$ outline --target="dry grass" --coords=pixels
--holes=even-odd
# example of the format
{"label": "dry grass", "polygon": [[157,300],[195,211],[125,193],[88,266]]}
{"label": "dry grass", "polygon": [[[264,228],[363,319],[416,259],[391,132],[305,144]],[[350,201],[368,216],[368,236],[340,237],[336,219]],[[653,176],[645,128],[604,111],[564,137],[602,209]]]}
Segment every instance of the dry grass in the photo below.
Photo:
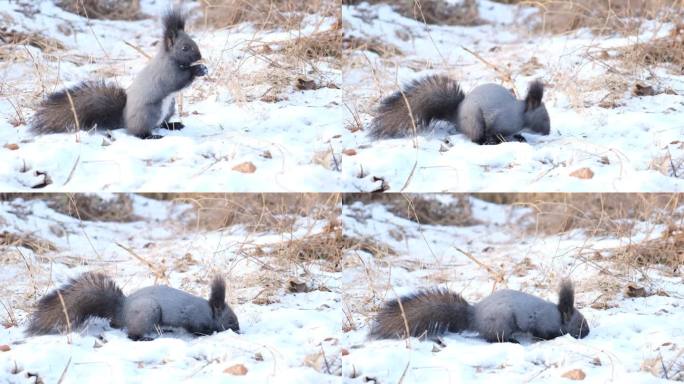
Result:
{"label": "dry grass", "polygon": [[479,16],[478,8],[476,0],[464,0],[455,4],[442,0],[399,0],[395,1],[379,0],[345,0],[344,3],[352,5],[363,2],[367,2],[371,4],[384,3],[390,4],[398,13],[405,17],[411,18],[428,24],[445,25],[462,25],[466,26],[479,25],[483,23]]}
{"label": "dry grass", "polygon": [[671,64],[676,66],[678,74],[684,72],[684,24],[678,24],[667,37],[655,38],[644,42],[640,42],[620,49],[617,56],[625,63],[631,63],[639,68],[660,64]]}
{"label": "dry grass", "polygon": [[[27,45],[35,47],[45,52],[51,52],[64,49],[64,45],[59,41],[55,39],[36,32],[29,33],[10,30],[5,27],[0,27],[0,41],[9,45]],[[2,55],[0,56],[0,60],[4,60]]]}
{"label": "dry grass", "polygon": [[347,194],[344,196],[345,204],[351,204],[357,201],[361,201],[365,203],[380,203],[385,205],[389,211],[398,216],[421,224],[432,225],[444,225],[465,226],[477,224],[477,221],[473,218],[470,204],[466,195],[455,195],[455,202],[446,203],[423,194]]}
{"label": "dry grass", "polygon": [[510,4],[519,4],[539,7],[541,14],[541,21],[537,28],[542,32],[557,33],[563,33],[582,28],[588,28],[594,33],[599,35],[619,33],[624,34],[631,34],[639,29],[644,20],[657,20],[663,22],[678,22],[681,18],[684,8],[684,4],[679,0],[494,0],[501,3]]}
{"label": "dry grass", "polygon": [[549,234],[556,234],[565,232],[575,229],[587,229],[591,235],[612,235],[620,237],[629,235],[637,222],[649,220],[655,224],[667,224],[680,219],[674,212],[684,201],[680,195],[672,194],[640,194],[636,193],[628,194],[614,193],[610,194],[576,193],[523,193],[493,194],[483,193],[474,195],[483,200],[499,204],[511,204],[532,207],[534,219],[533,223],[527,230]]}
{"label": "dry grass", "polygon": [[342,41],[342,49],[346,51],[369,51],[374,53],[381,57],[386,57],[399,56],[403,54],[401,50],[394,45],[377,38],[363,38],[355,36],[346,36]]}
{"label": "dry grass", "polygon": [[147,17],[141,13],[139,0],[59,0],[56,5],[69,12],[77,14],[81,16],[93,19],[120,20],[137,20]]}
{"label": "dry grass", "polygon": [[315,33],[307,36],[303,36],[286,42],[281,48],[276,51],[288,57],[297,57],[303,60],[313,60],[317,61],[325,57],[337,59],[341,59],[341,51],[342,37],[340,25],[338,24],[337,28]]}
{"label": "dry grass", "polygon": [[106,199],[94,194],[50,194],[43,200],[47,200],[48,206],[56,211],[81,220],[94,221],[117,222],[131,222],[141,219],[133,213],[133,200],[129,195],[123,194],[117,194],[114,199]]}
{"label": "dry grass", "polygon": [[658,238],[628,245],[621,247],[613,252],[612,259],[620,264],[636,269],[646,266],[657,264],[665,265],[671,268],[673,273],[681,273],[681,269],[684,264],[684,225],[681,224],[677,225],[672,225]]}
{"label": "dry grass", "polygon": [[37,254],[42,254],[48,252],[57,250],[57,247],[51,242],[28,233],[18,234],[10,233],[6,231],[0,233],[0,247],[17,248],[15,247],[25,248],[30,250]]}
{"label": "dry grass", "polygon": [[224,28],[245,22],[250,22],[259,28],[268,29],[297,29],[302,20],[306,15],[313,14],[335,17],[339,17],[340,5],[339,0],[317,0],[309,1],[287,0],[201,0],[203,14],[199,23],[206,27]]}
{"label": "dry grass", "polygon": [[58,212],[81,220],[90,221],[117,222],[129,222],[141,219],[133,213],[133,200],[128,194],[117,194],[114,199],[104,199],[96,194],[46,193],[2,193],[0,196],[0,201],[9,201],[19,198],[26,200],[37,200],[44,201],[51,208]]}
{"label": "dry grass", "polygon": [[233,194],[209,193],[158,193],[141,195],[161,200],[170,200],[182,203],[189,203],[194,207],[185,213],[185,221],[191,229],[202,230],[215,230],[238,224],[244,225],[248,230],[256,232],[291,232],[297,218],[307,218],[313,222],[326,222],[335,227],[339,214],[339,194],[313,194],[279,193],[262,194],[256,193]]}

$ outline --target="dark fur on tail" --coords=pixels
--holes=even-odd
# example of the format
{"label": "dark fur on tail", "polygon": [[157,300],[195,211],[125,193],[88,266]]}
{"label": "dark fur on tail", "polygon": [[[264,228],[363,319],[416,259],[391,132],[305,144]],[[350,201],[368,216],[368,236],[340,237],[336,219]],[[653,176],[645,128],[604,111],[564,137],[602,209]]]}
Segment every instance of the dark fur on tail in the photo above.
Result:
{"label": "dark fur on tail", "polygon": [[[51,333],[57,331],[65,331],[69,328],[74,328],[82,325],[85,320],[92,316],[100,317],[113,320],[117,314],[121,312],[125,297],[122,292],[110,278],[103,274],[97,273],[86,273],[72,280],[63,286],[52,291],[41,299],[26,331],[27,335],[37,335]],[[67,328],[67,315],[69,324]]]}
{"label": "dark fur on tail", "polygon": [[217,276],[213,278],[211,285],[211,289],[209,301],[212,310],[215,315],[218,313],[226,306],[225,301],[225,292],[226,288],[225,281],[221,276]]}
{"label": "dark fur on tail", "polygon": [[571,281],[566,279],[561,281],[559,288],[558,299],[558,307],[559,311],[562,315],[566,321],[569,320],[569,315],[571,315],[574,308],[574,287]]}
{"label": "dark fur on tail", "polygon": [[371,329],[369,337],[374,339],[393,338],[404,338],[408,336],[430,338],[448,332],[459,332],[470,328],[470,315],[472,308],[470,304],[458,294],[449,291],[445,289],[431,289],[422,291],[387,302],[376,316],[375,321]]}
{"label": "dark fur on tail", "polygon": [[542,82],[537,79],[529,84],[527,95],[525,99],[525,112],[533,110],[541,106],[543,97],[544,90],[544,86]]}
{"label": "dark fur on tail", "polygon": [[124,89],[112,84],[108,84],[103,81],[89,81],[51,94],[41,103],[32,119],[31,126],[32,131],[39,134],[75,131],[78,127],[83,130],[91,129],[95,126],[102,129],[124,128],[123,113],[126,102],[126,94]]}
{"label": "dark fur on tail", "polygon": [[418,80],[414,80],[403,89],[385,98],[378,109],[378,115],[372,120],[370,136],[374,138],[386,138],[408,136],[414,132],[414,122],[417,131],[425,131],[433,119],[456,121],[459,105],[463,100],[465,96],[458,82],[446,76],[432,75]]}

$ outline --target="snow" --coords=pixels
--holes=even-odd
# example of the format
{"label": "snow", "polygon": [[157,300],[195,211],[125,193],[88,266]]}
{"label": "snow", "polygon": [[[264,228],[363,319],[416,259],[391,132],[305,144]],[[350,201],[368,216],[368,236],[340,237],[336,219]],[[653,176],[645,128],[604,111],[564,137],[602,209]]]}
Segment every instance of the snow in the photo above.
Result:
{"label": "snow", "polygon": [[[684,289],[681,272],[658,266],[644,267],[632,273],[618,269],[609,260],[615,247],[658,237],[667,228],[656,222],[635,223],[634,237],[592,236],[589,230],[576,229],[566,233],[547,235],[524,229],[532,224],[530,207],[502,206],[470,198],[474,217],[478,223],[470,226],[422,225],[397,216],[380,203],[351,202],[343,207],[342,219],[345,235],[354,238],[370,238],[393,249],[397,254],[380,252],[373,255],[363,250],[347,250],[347,264],[342,282],[345,312],[351,323],[341,342],[350,353],[343,357],[343,378],[347,383],[378,382],[430,383],[463,382],[509,383],[514,382],[566,382],[562,374],[579,368],[586,374],[585,383],[615,382],[644,383],[666,382],[661,374],[651,374],[645,367],[653,367],[659,372],[661,360],[671,376],[681,371],[684,330],[681,305]],[[591,331],[586,338],[578,340],[568,335],[548,341],[491,344],[473,333],[446,333],[441,344],[412,338],[408,340],[369,340],[367,336],[375,313],[385,301],[424,288],[439,286],[460,293],[470,302],[476,302],[498,289],[507,288],[520,290],[556,302],[558,280],[566,276],[574,280],[576,305],[590,323]],[[624,287],[630,280],[652,292],[663,292],[648,297],[630,298],[610,287]],[[605,256],[603,261],[588,260],[582,256],[596,252]],[[494,277],[499,270],[505,280],[497,284]],[[480,266],[460,251],[468,253],[485,266]],[[423,198],[445,199],[439,195],[423,195]],[[605,308],[591,306],[598,302],[606,302]]]}
{"label": "snow", "polygon": [[[126,88],[147,61],[130,44],[151,55],[157,52],[156,43],[161,33],[158,16],[168,5],[167,1],[141,0],[143,12],[156,17],[138,21],[89,20],[62,10],[51,1],[31,2],[12,0],[0,2],[0,16],[9,21],[9,30],[28,33],[39,32],[62,43],[66,49],[44,52],[35,47],[17,45],[13,53],[18,59],[0,63],[0,147],[0,191],[26,190],[44,183],[46,173],[51,182],[43,191],[260,191],[341,191],[338,141],[342,134],[341,75],[338,64],[331,58],[293,61],[278,53],[261,53],[261,47],[267,43],[274,52],[286,42],[334,29],[335,18],[307,14],[298,30],[263,30],[246,23],[218,30],[190,27],[190,33],[198,43],[210,75],[199,79],[182,92],[184,130],[178,131],[157,130],[164,138],[156,141],[139,139],[115,129],[108,138],[104,132],[82,132],[36,136],[29,132],[27,124],[15,125],[19,115],[28,121],[42,98],[51,92],[87,80],[104,78]],[[314,81],[320,88],[313,90],[297,90],[294,85],[298,78]],[[257,167],[254,173],[237,172],[233,167],[249,161]],[[271,103],[260,99],[271,92],[280,100]],[[4,146],[19,145],[13,150]]]}
{"label": "snow", "polygon": [[[365,128],[344,137],[343,147],[356,149],[356,156],[344,156],[343,178],[354,192],[379,189],[381,178],[393,192],[484,191],[607,191],[682,191],[681,165],[684,160],[682,91],[684,87],[684,75],[663,65],[634,70],[622,69],[617,58],[619,48],[668,34],[673,25],[645,21],[638,36],[595,36],[585,29],[560,35],[547,35],[531,31],[527,20],[534,19],[536,8],[506,5],[483,0],[478,2],[481,17],[490,23],[472,27],[429,25],[401,16],[386,4],[343,5],[342,10],[345,36],[377,40],[398,47],[403,54],[384,57],[369,51],[349,51],[344,70],[344,98],[349,106],[343,117],[346,122],[361,120]],[[551,118],[551,134],[547,136],[524,133],[527,143],[510,142],[494,146],[477,146],[460,134],[440,129],[412,138],[372,140],[367,135],[374,108],[380,100],[411,80],[432,74],[447,74],[460,81],[466,92],[483,83],[501,83],[502,76],[466,50],[474,52],[512,78],[512,83],[501,84],[524,96],[530,80],[540,78],[547,84],[544,100]],[[630,89],[637,82],[653,85],[656,90],[674,89],[675,94],[662,93],[654,96],[621,95],[613,109],[598,106],[611,92],[611,82],[625,82]],[[592,179],[581,179],[571,176],[572,172],[585,167],[595,172]]]}
{"label": "snow", "polygon": [[[28,248],[3,245],[0,275],[0,301],[3,307],[3,324],[10,310],[19,325],[0,326],[0,345],[9,345],[10,351],[0,353],[0,383],[35,383],[29,375],[36,375],[45,383],[57,383],[64,372],[64,383],[107,382],[203,382],[324,383],[338,382],[341,363],[339,356],[340,303],[339,286],[340,274],[321,262],[289,264],[272,256],[246,256],[256,245],[266,250],[283,242],[321,233],[324,224],[314,218],[298,217],[288,233],[248,231],[241,224],[214,231],[191,229],[193,222],[187,215],[190,205],[153,200],[133,195],[133,209],[139,220],[127,223],[82,221],[56,212],[43,201],[16,199],[0,203],[0,229],[16,235],[29,234],[53,243],[57,250],[37,253]],[[151,341],[137,342],[129,340],[123,331],[111,328],[105,319],[92,319],[85,328],[66,335],[24,336],[23,332],[33,305],[43,294],[83,272],[92,270],[108,272],[125,293],[159,282],[204,297],[208,297],[208,282],[214,273],[223,273],[227,283],[226,300],[239,318],[240,334],[228,331],[196,338],[181,331],[163,335]],[[289,294],[284,287],[290,278],[300,279],[315,288],[309,292]],[[223,371],[236,364],[244,365],[248,370],[245,376],[233,376]],[[150,267],[117,244],[123,245],[151,263]],[[167,280],[158,280],[157,270],[163,270]],[[256,303],[259,297],[269,299],[268,303]]]}

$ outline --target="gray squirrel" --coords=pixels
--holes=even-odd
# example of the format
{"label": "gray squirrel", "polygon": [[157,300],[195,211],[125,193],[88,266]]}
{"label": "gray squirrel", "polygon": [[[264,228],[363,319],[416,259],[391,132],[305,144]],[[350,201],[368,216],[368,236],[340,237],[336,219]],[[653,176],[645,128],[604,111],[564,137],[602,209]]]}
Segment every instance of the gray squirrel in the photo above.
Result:
{"label": "gray squirrel", "polygon": [[96,126],[101,129],[109,129],[126,128],[129,133],[141,138],[159,139],[163,136],[151,134],[154,128],[183,129],[183,124],[168,121],[175,112],[175,93],[190,85],[196,77],[205,76],[208,72],[206,66],[194,63],[201,60],[201,54],[197,45],[188,34],[184,32],[185,16],[176,7],[163,16],[163,42],[157,54],[141,71],[127,90],[103,81],[87,81],[70,88],[50,94],[39,106],[31,122],[31,130],[38,134],[66,132],[77,128],[90,129]]}
{"label": "gray squirrel", "polygon": [[516,342],[519,335],[527,333],[538,339],[549,340],[567,334],[575,338],[583,338],[589,334],[589,327],[584,317],[574,306],[574,288],[570,281],[565,280],[560,284],[558,304],[556,304],[523,292],[507,289],[498,290],[474,305],[470,304],[458,294],[442,289],[425,290],[387,302],[376,316],[369,335],[371,339],[403,338],[408,336],[433,338],[447,332],[475,331],[489,342]]}
{"label": "gray squirrel", "polygon": [[465,96],[458,82],[446,76],[432,75],[410,82],[407,86],[382,100],[378,110],[378,114],[371,123],[369,136],[374,139],[410,136],[414,130],[414,122],[417,131],[426,131],[433,120],[441,120],[449,122],[460,132],[464,134],[473,142],[479,144],[497,144],[504,141],[526,141],[519,133],[524,129],[543,135],[548,135],[550,131],[550,118],[542,100],[544,87],[540,81],[534,81],[530,83],[527,95],[524,100],[518,100],[508,89],[496,84],[485,84],[477,87]]}
{"label": "gray squirrel", "polygon": [[72,329],[81,325],[90,317],[99,317],[109,319],[112,327],[126,329],[129,338],[133,340],[150,340],[149,335],[157,331],[173,327],[182,328],[195,335],[206,335],[227,330],[239,331],[238,319],[232,310],[225,302],[225,282],[221,277],[215,277],[212,282],[209,300],[163,285],[157,285],[146,287],[126,296],[108,276],[100,273],[87,272],[41,298],[26,330],[26,335],[39,335]]}

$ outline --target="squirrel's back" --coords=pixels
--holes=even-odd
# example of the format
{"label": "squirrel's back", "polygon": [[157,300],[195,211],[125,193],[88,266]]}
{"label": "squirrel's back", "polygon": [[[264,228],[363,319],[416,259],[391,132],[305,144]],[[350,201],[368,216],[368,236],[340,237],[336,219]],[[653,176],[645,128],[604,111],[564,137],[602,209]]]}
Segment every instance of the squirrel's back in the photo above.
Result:
{"label": "squirrel's back", "polygon": [[129,295],[124,308],[124,318],[130,317],[127,315],[132,311],[138,310],[139,299],[143,299],[146,304],[150,300],[154,300],[159,306],[161,315],[160,324],[172,327],[184,327],[192,329],[201,328],[209,328],[212,322],[212,311],[208,301],[202,298],[180,290],[163,285],[156,285],[140,289]]}

